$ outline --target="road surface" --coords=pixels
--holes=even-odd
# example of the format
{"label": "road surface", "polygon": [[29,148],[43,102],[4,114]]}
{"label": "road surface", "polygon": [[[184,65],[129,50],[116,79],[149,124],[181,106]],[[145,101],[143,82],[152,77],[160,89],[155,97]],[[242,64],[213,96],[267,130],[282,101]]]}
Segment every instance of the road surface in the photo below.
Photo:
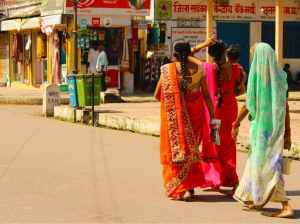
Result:
{"label": "road surface", "polygon": [[[177,202],[166,199],[162,185],[161,170],[159,163],[159,142],[158,138],[105,129],[94,128],[47,119],[39,116],[40,107],[30,106],[0,106],[0,223],[166,223],[265,223],[299,223],[300,217],[300,162],[294,162],[292,166],[292,174],[287,177],[287,189],[296,211],[296,218],[291,220],[278,219],[262,217],[259,213],[242,211],[240,204],[229,198],[220,194],[197,190],[198,200],[194,202]],[[246,159],[246,154],[238,153],[239,173],[241,173]],[[271,203],[266,208],[279,208],[278,204]]]}

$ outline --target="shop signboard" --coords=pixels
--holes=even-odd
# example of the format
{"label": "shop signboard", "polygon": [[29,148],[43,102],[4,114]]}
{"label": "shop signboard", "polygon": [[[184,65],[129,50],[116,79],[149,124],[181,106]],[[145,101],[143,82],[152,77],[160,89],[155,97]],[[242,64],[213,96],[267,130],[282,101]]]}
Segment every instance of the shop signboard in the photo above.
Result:
{"label": "shop signboard", "polygon": [[88,23],[87,19],[84,18],[80,20],[80,29],[82,30],[86,30],[88,25]]}
{"label": "shop signboard", "polygon": [[[284,15],[284,19],[287,21],[295,21],[300,20],[300,1],[298,0],[285,0],[284,3],[284,7],[283,11]],[[260,8],[259,12],[259,16],[261,20],[274,20],[275,18],[275,0],[263,0],[265,1],[260,1],[260,3],[259,8]]]}
{"label": "shop signboard", "polygon": [[6,15],[8,18],[23,17],[27,17],[35,15],[40,11],[41,3],[42,5],[42,0],[0,0],[0,11],[4,10]]}
{"label": "shop signboard", "polygon": [[[177,42],[182,41],[189,42],[191,46],[191,47],[195,47],[198,44],[202,42],[206,39],[206,29],[204,28],[185,28],[173,27],[171,33],[172,47]],[[202,51],[196,56],[203,59],[205,56],[205,51],[206,50]]]}
{"label": "shop signboard", "polygon": [[207,4],[207,0],[175,0],[177,1],[171,0],[158,0],[156,1],[155,10],[155,15],[156,19],[161,20],[170,20],[191,19],[198,19],[202,18],[206,16]]}
{"label": "shop signboard", "polygon": [[[99,14],[104,15],[127,15],[146,16],[150,15],[150,10],[151,0],[81,0],[78,6],[79,8],[79,12],[78,10],[79,15],[95,15]],[[72,0],[66,0],[66,13],[73,13],[73,5]]]}
{"label": "shop signboard", "polygon": [[[228,0],[226,4],[216,4],[214,10],[214,15],[217,20],[228,20],[251,21],[270,20],[274,20],[275,16],[275,0]],[[155,16],[157,20],[192,20],[194,19],[201,20],[205,19],[207,10],[207,0],[157,0],[155,8]],[[284,16],[285,20],[296,21],[300,20],[300,0],[284,0]]]}
{"label": "shop signboard", "polygon": [[101,23],[101,21],[100,17],[92,17],[92,22],[91,23],[93,27],[99,27]]}
{"label": "shop signboard", "polygon": [[51,15],[62,15],[64,12],[65,4],[65,0],[42,0],[41,13],[42,16]]}
{"label": "shop signboard", "polygon": [[87,20],[87,24],[88,26],[97,27],[111,27],[126,26],[130,26],[131,22],[131,20],[130,16],[110,16],[86,15],[81,15],[79,16],[78,17],[78,21],[81,21],[83,19]]}
{"label": "shop signboard", "polygon": [[215,15],[218,20],[257,20],[257,9],[258,7],[257,0],[230,0],[228,4],[216,4],[214,11]]}

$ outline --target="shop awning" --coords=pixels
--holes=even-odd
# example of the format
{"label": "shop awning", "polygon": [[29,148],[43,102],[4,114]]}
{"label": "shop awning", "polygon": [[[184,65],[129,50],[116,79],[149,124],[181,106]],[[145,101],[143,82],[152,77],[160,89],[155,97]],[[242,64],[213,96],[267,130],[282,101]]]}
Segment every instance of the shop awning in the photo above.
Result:
{"label": "shop awning", "polygon": [[40,8],[42,3],[41,0],[20,0],[18,1],[11,1],[11,3],[10,4],[6,6],[7,15],[9,18],[26,17],[38,15],[40,15]]}
{"label": "shop awning", "polygon": [[35,29],[39,29],[42,22],[43,22],[48,26],[53,26],[61,24],[62,20],[62,15],[56,15],[52,16],[39,17],[27,18],[23,18],[7,20],[1,21],[1,31],[11,31],[15,30],[19,31],[22,30]]}

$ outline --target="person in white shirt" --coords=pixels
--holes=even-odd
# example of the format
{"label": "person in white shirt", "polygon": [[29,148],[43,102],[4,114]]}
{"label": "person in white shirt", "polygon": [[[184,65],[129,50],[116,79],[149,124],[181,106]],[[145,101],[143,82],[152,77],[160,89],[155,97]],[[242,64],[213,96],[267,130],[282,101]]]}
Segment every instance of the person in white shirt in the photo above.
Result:
{"label": "person in white shirt", "polygon": [[97,47],[95,43],[90,49],[88,53],[88,64],[89,62],[88,72],[89,74],[96,73],[97,69],[96,71],[97,60],[99,55],[99,49],[98,51]]}
{"label": "person in white shirt", "polygon": [[97,59],[96,68],[97,72],[102,72],[107,70],[108,62],[107,54],[106,53],[104,49],[104,45],[100,44],[99,48],[99,52],[100,52]]}

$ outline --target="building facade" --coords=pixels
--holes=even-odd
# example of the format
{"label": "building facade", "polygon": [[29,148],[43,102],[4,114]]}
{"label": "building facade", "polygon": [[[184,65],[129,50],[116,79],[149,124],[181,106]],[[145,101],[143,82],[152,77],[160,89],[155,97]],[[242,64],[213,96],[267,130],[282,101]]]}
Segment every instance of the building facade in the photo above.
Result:
{"label": "building facade", "polygon": [[[7,3],[0,5],[0,12],[4,12],[4,17],[1,21],[0,48],[0,82],[7,82],[16,83],[28,86],[38,87],[44,83],[54,83],[58,84],[65,81],[67,75],[72,73],[74,60],[73,13],[73,5],[72,0],[58,0],[54,1],[48,0],[12,0],[2,1]],[[88,51],[93,44],[104,43],[110,65],[108,69],[109,86],[116,88],[121,88],[122,77],[120,73],[134,71],[135,57],[135,52],[140,51],[143,47],[138,44],[142,42],[143,35],[136,34],[136,30],[133,25],[135,18],[143,18],[150,13],[150,0],[129,1],[119,0],[101,0],[97,1],[79,1],[78,18],[78,63],[79,73],[87,73],[88,69]]]}
{"label": "building facade", "polygon": [[[269,43],[275,48],[275,0],[227,0],[215,5],[214,12],[215,25],[214,28],[218,38],[229,44],[240,44],[242,51],[241,62],[247,70],[249,67],[249,49],[254,43],[262,41]],[[194,44],[206,38],[206,22],[207,0],[157,0],[155,7],[155,18],[158,23],[166,24],[167,28],[167,36],[165,46],[171,46],[176,40],[184,38]],[[294,74],[300,70],[300,53],[296,50],[300,48],[300,1],[294,0],[284,0],[284,50],[283,54],[284,58],[284,63],[289,63],[291,66],[291,70]],[[169,54],[171,54],[171,47],[167,48]],[[196,33],[201,34],[200,38]]]}

